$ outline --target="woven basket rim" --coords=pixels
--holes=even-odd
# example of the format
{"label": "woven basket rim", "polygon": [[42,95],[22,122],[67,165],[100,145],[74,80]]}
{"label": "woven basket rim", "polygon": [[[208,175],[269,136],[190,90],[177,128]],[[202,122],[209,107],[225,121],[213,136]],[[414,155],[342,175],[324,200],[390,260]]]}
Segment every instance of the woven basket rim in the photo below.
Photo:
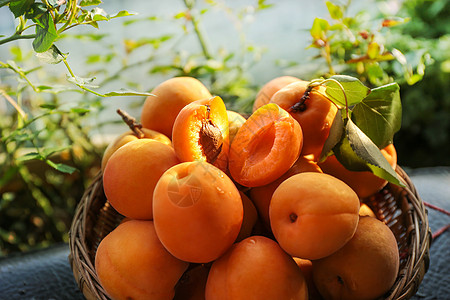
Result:
{"label": "woven basket rim", "polygon": [[[382,299],[409,299],[416,293],[429,265],[429,249],[431,242],[431,231],[429,227],[426,208],[410,178],[401,167],[397,165],[396,172],[405,184],[404,188],[390,184],[386,185],[389,190],[402,200],[401,205],[402,214],[406,221],[406,238],[409,244],[404,254],[404,266],[400,270],[396,281],[390,292]],[[89,214],[93,204],[97,199],[99,195],[103,195],[102,175],[100,171],[85,191],[76,209],[69,234],[69,244],[70,250],[69,259],[77,285],[87,299],[109,299],[101,285],[95,272],[93,250],[89,248],[89,242],[86,237],[88,232],[96,228],[90,228],[87,223]],[[107,205],[106,198],[102,201]]]}

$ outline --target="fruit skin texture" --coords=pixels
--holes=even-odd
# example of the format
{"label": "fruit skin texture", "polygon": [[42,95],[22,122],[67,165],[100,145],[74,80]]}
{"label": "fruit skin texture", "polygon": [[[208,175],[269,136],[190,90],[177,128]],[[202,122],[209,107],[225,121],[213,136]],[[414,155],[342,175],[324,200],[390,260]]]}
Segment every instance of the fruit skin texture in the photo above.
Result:
{"label": "fruit skin texture", "polygon": [[151,93],[155,96],[148,96],[145,101],[141,113],[141,122],[143,127],[155,130],[164,134],[170,138],[172,137],[172,130],[173,124],[180,110],[186,105],[194,101],[202,99],[211,98],[212,96],[208,89],[198,79],[191,77],[174,77],[163,82],[153,89]]}
{"label": "fruit skin texture", "polygon": [[106,165],[103,176],[103,183],[105,195],[110,203],[118,212],[127,217],[138,219],[145,219],[149,220],[153,219],[152,202],[154,189],[161,175],[169,168],[179,163],[175,153],[172,147],[157,141],[150,139],[137,139],[124,145],[112,154]]}
{"label": "fruit skin texture", "polygon": [[251,236],[236,244],[225,254],[213,263],[208,278],[206,285],[205,295],[206,300],[226,300],[230,299],[237,300],[258,300],[263,299],[267,300],[290,299],[308,299],[308,292],[305,279],[301,271],[293,259],[281,249],[276,242],[268,238],[261,236]]}
{"label": "fruit skin texture", "polygon": [[273,95],[279,90],[289,84],[301,80],[295,77],[286,75],[287,76],[283,76],[277,77],[264,84],[257,94],[254,102],[252,112],[256,111],[260,107],[268,103]]}
{"label": "fruit skin texture", "polygon": [[317,163],[313,161],[309,158],[304,156],[300,156],[291,168],[285,173],[277,179],[269,184],[257,187],[252,188],[249,193],[251,199],[255,205],[259,214],[267,229],[270,229],[269,211],[269,207],[272,196],[277,187],[285,180],[290,177],[296,174],[304,172],[317,172],[322,173],[321,169],[318,167]]}
{"label": "fruit skin texture", "polygon": [[155,188],[153,202],[153,211],[155,227],[158,236],[162,243],[171,254],[182,260],[197,263],[205,263],[215,260],[220,256],[233,244],[239,233],[243,218],[243,204],[238,190],[229,177],[219,169],[206,162],[185,162],[172,167],[162,175]]}
{"label": "fruit skin texture", "polygon": [[[103,172],[107,162],[112,154],[119,148],[129,142],[140,139],[130,130],[115,138],[114,141],[109,144],[105,150],[102,157],[101,168]],[[156,131],[145,128],[141,128],[143,134],[143,138],[146,138],[155,140],[171,146],[172,144],[171,140],[163,134]]]}
{"label": "fruit skin texture", "polygon": [[331,255],[322,259],[313,262],[313,278],[316,286],[324,299],[358,299],[362,300],[369,299],[376,299],[384,295],[393,285],[397,277],[399,266],[399,254],[396,240],[394,235],[387,225],[375,218],[365,216],[360,219],[356,233],[350,241],[343,247]]}
{"label": "fruit skin texture", "polygon": [[233,179],[240,184],[247,187],[253,187],[267,184],[275,180],[288,170],[295,162],[299,157],[303,142],[301,126],[287,112],[275,104],[266,104],[253,113],[242,126],[238,131],[231,145],[229,156],[229,170]]}
{"label": "fruit skin texture", "polygon": [[[178,260],[168,253],[159,241],[156,235],[152,221],[129,220],[116,228],[105,237],[100,243],[96,253],[95,262],[95,269],[101,284],[109,296],[113,299],[150,299],[161,300],[172,299],[175,293],[174,288],[179,279],[187,268],[189,263]],[[161,275],[163,271],[164,276]]]}
{"label": "fruit skin texture", "polygon": [[304,172],[290,177],[280,184],[273,194],[269,209],[270,222],[273,234],[282,248],[292,256],[312,260],[321,258],[329,255],[337,250],[350,240],[356,229],[359,218],[359,199],[353,190],[343,182],[336,178],[326,174],[313,172]]}
{"label": "fruit skin texture", "polygon": [[195,101],[187,105],[181,110],[176,118],[173,126],[172,137],[173,146],[178,157],[182,162],[193,161],[205,161],[214,165],[223,171],[227,170],[229,146],[229,140],[228,117],[225,104],[221,98],[217,96],[209,98]]}
{"label": "fruit skin texture", "polygon": [[337,108],[329,99],[324,96],[326,87],[322,86],[314,88],[305,102],[305,110],[301,111],[292,111],[292,106],[298,102],[303,95],[309,83],[306,81],[299,81],[290,84],[281,89],[272,96],[270,103],[275,103],[290,113],[299,123],[303,131],[303,144],[302,155],[314,155],[314,159],[318,161],[325,141],[328,137],[331,125],[337,112]]}
{"label": "fruit skin texture", "polygon": [[[334,155],[328,157],[324,162],[319,163],[319,165],[325,174],[326,173],[335,176],[348,184],[357,194],[361,198],[365,198],[374,194],[383,188],[387,183],[387,181],[374,175],[372,172],[366,171],[359,172],[346,169],[337,159]],[[380,150],[381,152],[395,171],[397,164],[397,153],[394,145],[391,144]]]}

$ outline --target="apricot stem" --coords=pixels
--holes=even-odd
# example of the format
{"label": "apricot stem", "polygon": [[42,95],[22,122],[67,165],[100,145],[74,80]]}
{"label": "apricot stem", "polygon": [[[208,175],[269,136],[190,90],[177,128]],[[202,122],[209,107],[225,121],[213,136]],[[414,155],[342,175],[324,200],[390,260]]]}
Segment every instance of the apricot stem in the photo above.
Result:
{"label": "apricot stem", "polygon": [[126,112],[118,108],[116,112],[121,116],[123,121],[127,124],[133,133],[140,139],[144,137],[144,134],[142,130],[142,124],[138,123],[135,118],[131,116]]}
{"label": "apricot stem", "polygon": [[297,102],[289,108],[289,112],[301,112],[305,111],[307,107],[306,106],[305,101],[310,98],[310,94],[314,86],[310,85],[309,84],[304,93],[298,102]]}

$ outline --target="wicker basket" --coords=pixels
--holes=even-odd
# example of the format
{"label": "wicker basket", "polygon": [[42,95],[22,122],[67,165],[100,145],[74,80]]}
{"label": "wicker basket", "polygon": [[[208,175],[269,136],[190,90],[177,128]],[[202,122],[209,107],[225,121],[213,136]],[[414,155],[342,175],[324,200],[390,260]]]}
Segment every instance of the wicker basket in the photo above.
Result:
{"label": "wicker basket", "polygon": [[[400,256],[400,269],[398,277],[390,292],[386,295],[384,299],[409,299],[415,294],[428,268],[429,262],[429,248],[431,241],[431,232],[429,228],[426,209],[415,188],[407,175],[401,168],[397,167],[396,171],[406,184],[406,188],[402,188],[395,185],[388,184],[385,188],[375,195],[363,201],[373,210],[379,219],[383,221],[390,227],[397,239]],[[104,290],[99,283],[94,267],[95,252],[100,241],[119,224],[123,217],[112,208],[107,201],[103,191],[102,180],[102,175],[98,174],[84,194],[77,208],[70,231],[70,253],[69,258],[76,282],[84,295],[87,299],[109,299]]]}

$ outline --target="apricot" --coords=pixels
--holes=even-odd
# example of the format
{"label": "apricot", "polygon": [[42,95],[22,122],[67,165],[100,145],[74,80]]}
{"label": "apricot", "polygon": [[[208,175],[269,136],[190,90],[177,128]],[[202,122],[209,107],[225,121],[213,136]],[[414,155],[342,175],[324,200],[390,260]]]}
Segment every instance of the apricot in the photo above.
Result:
{"label": "apricot", "polygon": [[171,146],[162,143],[151,139],[138,139],[127,143],[118,149],[112,154],[107,163],[103,175],[103,185],[105,194],[112,207],[118,211],[122,215],[135,219],[153,219],[152,202],[154,189],[161,175],[169,168],[179,163],[174,150]]}
{"label": "apricot", "polygon": [[205,289],[208,276],[209,272],[209,267],[203,264],[199,264],[186,271],[180,279],[175,288],[175,296],[172,300],[205,300]]}
{"label": "apricot", "polygon": [[376,216],[375,214],[367,204],[362,203],[360,206],[359,215],[362,216],[368,216],[376,218]]}
{"label": "apricot", "polygon": [[267,184],[275,180],[288,170],[295,162],[298,158],[301,150],[303,141],[302,136],[302,130],[299,124],[284,110],[274,103],[262,106],[251,115],[242,126],[237,133],[231,145],[229,156],[229,170],[232,177],[237,183],[247,187],[253,187]]}
{"label": "apricot", "polygon": [[234,244],[232,248],[212,264],[208,277],[205,290],[206,300],[226,300],[230,299],[237,300],[257,300],[264,299],[268,300],[289,299],[308,299],[308,292],[305,280],[301,271],[296,264],[292,257],[285,253],[276,242],[268,238],[260,236],[251,236],[238,243]]}
{"label": "apricot", "polygon": [[255,99],[253,106],[253,112],[263,105],[268,104],[272,96],[279,90],[289,84],[301,80],[295,77],[286,75],[284,76],[280,76],[273,79],[264,84],[258,92]]}
{"label": "apricot", "polygon": [[243,219],[240,231],[236,240],[236,241],[240,241],[250,236],[256,223],[258,219],[258,213],[252,201],[241,191],[239,191],[242,200],[243,206]]}
{"label": "apricot", "polygon": [[229,147],[229,139],[228,118],[226,108],[222,99],[216,96],[208,99],[198,100],[186,105],[179,113],[174,123],[172,134],[172,138],[173,146],[178,157],[182,162],[195,161],[206,161],[216,166],[226,172]]}
{"label": "apricot", "polygon": [[321,258],[329,255],[340,248],[352,238],[358,224],[359,200],[356,194],[350,187],[340,180],[327,174],[314,172],[305,172],[294,175],[283,181],[275,191],[270,202],[269,213],[270,222],[273,234],[282,248],[292,256],[312,260]]}
{"label": "apricot", "polygon": [[[112,154],[119,148],[129,142],[140,138],[134,134],[130,129],[129,131],[123,133],[117,137],[110,143],[108,145],[104,152],[101,163],[101,168],[103,172],[107,162]],[[143,134],[142,138],[146,138],[155,140],[163,143],[167,145],[172,145],[171,141],[168,137],[163,134],[156,131],[145,128],[140,128]]]}
{"label": "apricot", "polygon": [[302,272],[304,276],[307,285],[308,291],[308,296],[309,300],[319,300],[323,299],[315,286],[313,278],[312,269],[312,262],[311,260],[303,259],[297,257],[293,257],[294,260]]}
{"label": "apricot", "polygon": [[[326,158],[325,162],[320,162],[319,165],[324,173],[330,174],[340,179],[348,184],[357,194],[361,198],[365,198],[371,196],[383,188],[387,183],[387,181],[375,175],[369,171],[351,171],[345,168],[337,159],[334,155],[333,155]],[[395,169],[397,164],[397,155],[396,150],[393,144],[391,144],[380,150],[381,152],[391,166]]]}
{"label": "apricot", "polygon": [[361,217],[355,234],[352,239],[336,252],[327,257],[318,260],[313,262],[313,278],[317,288],[321,294],[326,299],[357,299],[361,300],[368,299],[377,299],[389,291],[395,282],[399,268],[399,254],[396,239],[389,227],[379,220],[370,216]]}
{"label": "apricot", "polygon": [[144,128],[149,128],[162,133],[170,138],[172,137],[172,132],[173,124],[178,114],[183,107],[192,102],[197,100],[211,98],[212,96],[207,88],[198,79],[191,77],[174,77],[161,83],[152,90],[153,95],[147,97],[142,108],[140,120]]}
{"label": "apricot", "polygon": [[257,209],[259,215],[268,229],[270,229],[269,212],[269,207],[272,196],[277,187],[285,180],[290,177],[296,174],[304,172],[322,172],[318,166],[316,162],[312,161],[309,157],[300,156],[291,168],[285,173],[277,179],[269,184],[257,187],[252,188],[249,193],[250,197],[254,204]]}
{"label": "apricot", "polygon": [[313,155],[316,162],[319,158],[324,144],[329,135],[330,128],[337,112],[337,108],[325,95],[325,87],[321,86],[315,87],[303,101],[302,98],[307,88],[309,82],[301,80],[290,84],[281,89],[272,96],[270,103],[278,104],[282,108],[289,112],[298,122],[302,128],[303,132],[303,144],[302,155]]}
{"label": "apricot", "polygon": [[233,244],[239,233],[243,218],[243,204],[238,190],[229,177],[221,170],[206,162],[196,161],[198,162],[186,162],[176,165],[169,169],[162,175],[155,188],[153,200],[153,214],[156,232],[162,243],[171,254],[182,260],[195,263],[205,263],[213,261],[223,254]]}
{"label": "apricot", "polygon": [[172,299],[175,293],[174,287],[187,268],[189,264],[173,257],[162,245],[156,235],[152,221],[134,220],[129,220],[114,229],[100,242],[95,257],[95,269],[101,285],[109,296],[113,299],[158,299],[163,300]]}
{"label": "apricot", "polygon": [[240,127],[244,124],[246,120],[242,115],[237,112],[229,110],[227,110],[229,129],[229,139],[230,145],[233,140],[236,134]]}

